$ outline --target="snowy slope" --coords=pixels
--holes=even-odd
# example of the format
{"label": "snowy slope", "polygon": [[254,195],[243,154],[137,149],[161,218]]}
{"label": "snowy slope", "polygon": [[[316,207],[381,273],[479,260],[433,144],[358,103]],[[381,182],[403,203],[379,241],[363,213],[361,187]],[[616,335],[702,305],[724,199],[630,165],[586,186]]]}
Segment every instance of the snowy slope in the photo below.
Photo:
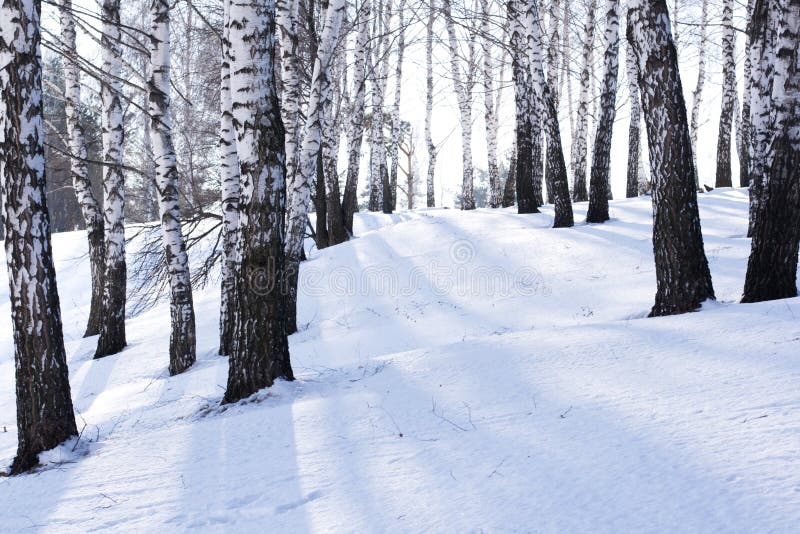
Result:
{"label": "snowy slope", "polygon": [[[228,363],[216,355],[218,292],[213,288],[196,294],[199,363],[182,377],[167,376],[168,311],[162,305],[128,321],[130,346],[120,355],[92,362],[95,338],[81,339],[88,303],[84,236],[77,232],[54,237],[74,400],[83,432],[81,440],[48,453],[48,467],[33,475],[0,479],[1,530],[85,531],[89,530],[320,531],[706,531],[795,531],[800,523],[800,322],[800,298],[745,306],[737,303],[750,246],[746,237],[746,193],[740,190],[719,190],[700,198],[704,236],[718,300],[695,314],[646,320],[655,290],[649,198],[611,202],[612,223],[552,230],[552,212],[522,217],[509,210],[425,210],[391,216],[359,214],[358,240],[312,254],[301,273],[300,332],[290,339],[297,382],[279,384],[248,402],[220,410]],[[8,465],[16,449],[10,321],[4,318],[0,327],[0,426],[0,463]],[[9,317],[5,279],[0,280],[0,317]],[[576,205],[576,220],[581,220],[586,203]]]}

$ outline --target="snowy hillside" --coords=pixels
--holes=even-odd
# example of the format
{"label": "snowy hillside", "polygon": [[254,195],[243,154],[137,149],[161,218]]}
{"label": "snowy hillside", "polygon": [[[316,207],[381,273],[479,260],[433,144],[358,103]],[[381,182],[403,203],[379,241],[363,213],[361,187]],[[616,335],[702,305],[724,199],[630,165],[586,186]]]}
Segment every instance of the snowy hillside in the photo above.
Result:
{"label": "snowy hillside", "polygon": [[[228,362],[217,355],[219,289],[197,291],[198,363],[182,376],[168,377],[169,313],[164,304],[128,321],[128,347],[123,353],[93,362],[96,338],[81,339],[90,299],[84,233],[56,234],[54,244],[73,396],[81,438],[49,453],[47,466],[34,474],[0,479],[0,530],[91,531],[256,531],[451,532],[474,531],[796,531],[800,516],[800,299],[738,305],[750,244],[746,238],[747,192],[727,189],[700,196],[703,233],[718,300],[697,313],[647,320],[655,291],[650,198],[613,201],[608,224],[551,230],[552,211],[522,217],[511,210],[436,210],[357,216],[357,240],[312,254],[301,271],[300,332],[290,338],[296,382],[280,383],[249,401],[220,409]],[[5,269],[1,269],[0,296],[0,465],[9,466],[16,449],[13,348]],[[583,220],[587,203],[575,204],[576,220]]]}

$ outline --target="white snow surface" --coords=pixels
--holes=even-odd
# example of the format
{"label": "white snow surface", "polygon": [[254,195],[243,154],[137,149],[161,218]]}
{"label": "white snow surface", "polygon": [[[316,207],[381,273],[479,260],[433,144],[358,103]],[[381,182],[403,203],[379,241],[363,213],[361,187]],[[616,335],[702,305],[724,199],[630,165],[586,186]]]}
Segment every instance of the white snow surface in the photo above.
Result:
{"label": "white snow surface", "polygon": [[[169,312],[166,303],[128,321],[128,348],[121,354],[93,361],[96,338],[82,339],[89,299],[85,235],[81,231],[53,236],[73,396],[81,437],[41,456],[46,464],[34,474],[0,478],[0,531],[112,531],[302,532],[309,531],[382,532],[565,532],[678,531],[797,532],[800,513],[800,298],[746,305],[738,304],[750,245],[746,234],[747,192],[726,189],[700,196],[704,241],[718,299],[695,314],[647,319],[655,291],[650,198],[613,201],[610,223],[551,230],[552,212],[520,216],[511,209],[468,212],[434,209],[386,215],[357,214],[357,240],[312,254],[302,268],[303,290],[299,306],[301,332],[290,338],[296,382],[281,382],[240,404],[219,408],[227,375],[227,359],[217,355],[219,288],[197,291],[198,363],[182,376],[168,377]],[[5,269],[0,282],[0,464],[7,468],[16,450],[13,349]],[[578,203],[576,221],[584,217],[587,203]]]}

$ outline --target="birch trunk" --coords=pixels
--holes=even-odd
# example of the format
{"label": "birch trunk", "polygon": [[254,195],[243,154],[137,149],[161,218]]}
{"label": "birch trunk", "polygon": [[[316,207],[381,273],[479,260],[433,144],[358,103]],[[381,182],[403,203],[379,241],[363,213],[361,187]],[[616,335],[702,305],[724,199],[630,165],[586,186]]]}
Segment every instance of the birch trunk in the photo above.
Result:
{"label": "birch trunk", "polygon": [[353,94],[352,108],[350,122],[350,133],[348,143],[348,168],[343,201],[344,219],[344,224],[349,235],[353,235],[353,221],[354,213],[358,210],[357,197],[358,178],[359,174],[364,130],[365,101],[367,73],[367,57],[371,54],[369,34],[370,0],[363,0],[357,15],[358,32],[354,51]]}
{"label": "birch trunk", "polygon": [[553,188],[554,214],[554,228],[573,226],[574,222],[572,207],[569,194],[567,172],[561,142],[560,128],[554,101],[549,85],[546,81],[543,65],[541,39],[541,31],[536,4],[536,0],[527,0],[528,6],[526,11],[527,19],[527,29],[530,35],[529,58],[530,67],[537,105],[543,112],[543,124],[547,137],[547,154],[546,165],[552,178]]}
{"label": "birch trunk", "polygon": [[436,148],[433,142],[431,130],[433,103],[433,43],[434,37],[433,30],[435,19],[436,7],[435,0],[429,0],[429,11],[426,26],[426,96],[425,129],[425,139],[428,155],[428,164],[426,180],[426,194],[427,208],[435,207],[435,192],[434,187],[435,169],[437,153]]}
{"label": "birch trunk", "polygon": [[373,33],[373,38],[376,42],[371,60],[372,84],[372,97],[371,101],[372,113],[370,144],[370,196],[369,207],[370,211],[379,211],[390,212],[390,199],[385,198],[385,193],[389,186],[384,181],[384,175],[387,174],[383,116],[386,73],[386,64],[384,57],[388,48],[388,36],[385,15],[386,8],[384,0],[379,0],[374,18]]}
{"label": "birch trunk", "polygon": [[626,67],[630,104],[630,116],[626,188],[626,198],[633,198],[639,195],[639,169],[641,162],[640,150],[641,144],[641,135],[640,131],[641,115],[638,81],[638,69],[634,53],[629,44],[626,54]]}
{"label": "birch trunk", "polygon": [[451,0],[442,0],[442,7],[446,25],[450,55],[451,73],[458,103],[461,129],[462,151],[462,166],[463,172],[461,202],[462,209],[467,210],[476,209],[473,190],[472,134],[472,98],[466,78],[470,74],[462,72],[459,62],[459,53],[452,11]]}
{"label": "birch trunk", "polygon": [[572,157],[573,181],[573,201],[587,201],[586,173],[588,145],[587,141],[588,123],[588,111],[591,83],[591,76],[592,50],[594,41],[596,0],[590,0],[587,10],[587,20],[585,26],[583,50],[583,63],[580,76],[581,83],[580,90]]}
{"label": "birch trunk", "polygon": [[400,119],[400,110],[403,64],[405,45],[405,24],[404,20],[405,0],[399,0],[397,6],[398,26],[396,46],[395,85],[392,112],[391,134],[392,136],[389,153],[390,169],[389,173],[390,177],[391,203],[392,210],[396,210],[397,200],[397,189],[399,154],[400,132],[401,128]]}
{"label": "birch trunk", "polygon": [[219,149],[220,153],[221,182],[222,243],[220,322],[220,338],[219,355],[232,355],[233,341],[233,333],[236,305],[235,299],[236,277],[239,262],[238,251],[240,179],[239,164],[236,143],[236,133],[233,120],[230,60],[230,2],[224,2],[220,97],[221,113]]}
{"label": "birch trunk", "polygon": [[256,4],[234,0],[226,0],[229,16],[230,90],[241,181],[239,204],[239,238],[237,244],[238,263],[236,267],[235,284],[234,330],[227,385],[223,402],[235,402],[271,385],[276,378],[293,379],[286,329],[285,300],[283,294],[285,279],[283,247],[285,202],[285,137],[275,85],[275,70],[273,60],[275,36],[275,1],[269,0]]}
{"label": "birch trunk", "polygon": [[650,316],[678,314],[698,309],[705,300],[715,298],[710,273],[704,250],[700,224],[689,130],[683,93],[678,68],[677,54],[671,38],[670,23],[665,0],[633,0],[629,4],[627,37],[636,57],[639,75],[639,85],[647,129],[652,181],[653,221],[653,245],[655,258],[657,289],[655,300]]}
{"label": "birch trunk", "polygon": [[103,72],[108,73],[101,85],[102,115],[102,134],[104,158],[103,198],[106,269],[104,274],[103,315],[95,359],[120,352],[126,345],[125,318],[127,273],[125,253],[125,181],[121,166],[123,162],[124,131],[122,101],[120,11],[120,0],[103,0],[101,12],[103,17],[101,44]]}
{"label": "birch trunk", "polygon": [[487,144],[487,171],[489,183],[489,207],[494,208],[499,207],[501,200],[497,155],[498,121],[495,111],[494,60],[490,39],[489,8],[488,0],[481,0],[482,29],[483,75],[486,138]]}
{"label": "birch trunk", "polygon": [[65,89],[65,108],[67,135],[71,154],[70,165],[73,186],[86,225],[91,275],[91,300],[89,316],[84,337],[98,335],[102,318],[103,282],[105,262],[104,232],[102,210],[94,195],[88,173],[86,141],[83,128],[80,122],[81,94],[79,60],[76,48],[75,22],[72,13],[72,0],[61,0],[60,18],[61,36],[65,60],[63,66]]}
{"label": "birch trunk", "polygon": [[755,225],[745,281],[742,302],[756,302],[797,296],[798,243],[800,239],[800,120],[800,0],[788,0],[774,2],[755,0],[751,28],[754,74],[752,86],[753,95],[751,115],[755,144],[753,164],[761,178]]}
{"label": "birch trunk", "polygon": [[153,136],[153,148],[156,167],[156,179],[163,240],[171,293],[170,308],[171,316],[170,357],[169,370],[171,375],[179,374],[193,365],[196,359],[196,343],[195,320],[188,257],[181,227],[180,215],[177,164],[172,135],[170,112],[170,8],[167,0],[152,0],[150,9],[152,21],[150,37],[151,76],[148,84],[149,96],[149,111]]}
{"label": "birch trunk", "polygon": [[697,166],[697,139],[699,127],[699,113],[702,100],[702,96],[706,75],[706,52],[708,16],[708,0],[702,0],[701,9],[700,32],[700,39],[698,53],[698,75],[696,84],[693,94],[693,100],[691,114],[690,136],[692,145],[693,161],[695,168],[695,175],[698,181],[696,187],[700,190],[699,175],[699,170]]}
{"label": "birch trunk", "polygon": [[587,223],[602,223],[609,219],[608,201],[611,196],[609,178],[612,135],[616,112],[616,104],[618,69],[619,33],[619,0],[607,0],[605,37],[606,47],[604,54],[604,74],[603,85],[600,100],[600,112],[593,150],[590,184],[591,189],[587,214]]}
{"label": "birch trunk", "polygon": [[279,37],[281,60],[281,79],[283,89],[281,95],[281,109],[285,126],[286,146],[286,170],[287,182],[291,184],[295,178],[300,138],[299,112],[302,94],[298,46],[299,4],[300,0],[276,0],[276,26]]}
{"label": "birch trunk", "polygon": [[751,60],[750,56],[751,38],[751,34],[750,29],[754,0],[748,0],[747,7],[747,33],[744,57],[743,76],[744,86],[742,96],[741,118],[740,122],[741,128],[741,146],[739,151],[740,171],[740,187],[748,187],[750,183],[750,176],[749,171],[750,161],[751,127],[750,119],[751,105],[750,95],[751,77]]}
{"label": "birch trunk", "polygon": [[0,153],[3,157],[2,174],[2,196],[5,208],[5,247],[11,307],[15,362],[17,432],[18,449],[11,467],[12,475],[24,472],[38,465],[38,454],[78,434],[73,409],[62,329],[61,314],[51,247],[50,224],[46,198],[45,168],[39,2],[32,0],[2,3],[0,11],[0,115],[2,122]]}
{"label": "birch trunk", "polygon": [[321,147],[321,129],[325,119],[323,114],[330,96],[330,69],[341,26],[345,8],[345,0],[332,0],[327,9],[325,23],[313,71],[311,89],[306,116],[305,132],[299,158],[299,166],[297,170],[297,178],[290,193],[291,201],[288,214],[285,250],[289,281],[287,285],[287,308],[285,312],[289,322],[288,333],[294,333],[296,327],[297,277],[303,250],[304,236],[311,196],[310,188],[317,170],[317,163]]}
{"label": "birch trunk", "polygon": [[732,187],[731,160],[731,132],[736,94],[735,61],[734,45],[735,41],[733,22],[733,0],[724,0],[722,18],[723,31],[722,40],[723,66],[722,107],[719,124],[719,131],[717,147],[717,159],[715,187]]}

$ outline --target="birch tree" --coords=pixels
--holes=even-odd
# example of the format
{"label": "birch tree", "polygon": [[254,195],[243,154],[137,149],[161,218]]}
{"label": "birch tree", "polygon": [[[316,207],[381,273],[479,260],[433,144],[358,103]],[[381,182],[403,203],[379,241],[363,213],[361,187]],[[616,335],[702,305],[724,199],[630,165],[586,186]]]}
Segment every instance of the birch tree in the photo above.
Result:
{"label": "birch tree", "polygon": [[587,201],[586,171],[588,146],[587,142],[589,103],[591,80],[592,50],[594,43],[596,0],[590,0],[588,4],[584,34],[582,58],[582,65],[580,73],[580,86],[579,99],[573,144],[572,162],[573,180],[573,201]]}
{"label": "birch tree", "polygon": [[170,113],[170,7],[167,0],[152,0],[150,8],[152,23],[150,36],[151,76],[148,83],[149,97],[149,112],[153,137],[153,148],[156,167],[156,179],[163,240],[171,294],[170,306],[171,324],[169,372],[173,375],[181,373],[190,367],[196,360],[195,349],[196,341],[195,320],[187,250],[182,232],[180,216],[177,162],[173,143]]}
{"label": "birch tree", "polygon": [[641,110],[639,97],[638,76],[638,69],[632,48],[629,44],[626,55],[626,72],[628,84],[630,107],[630,117],[628,143],[627,178],[626,183],[626,198],[633,198],[639,195],[639,168],[641,161],[640,151],[641,141],[640,125],[641,121]]}
{"label": "birch tree", "polygon": [[286,305],[282,289],[285,278],[283,253],[285,200],[285,139],[275,84],[274,48],[275,44],[275,0],[254,3],[226,0],[229,17],[230,91],[241,179],[239,203],[240,218],[235,288],[234,328],[227,385],[223,402],[236,402],[273,383],[276,378],[293,379],[286,329]]}
{"label": "birch tree", "polygon": [[86,225],[91,275],[91,296],[89,317],[84,337],[99,334],[102,317],[103,283],[105,264],[104,227],[102,209],[94,195],[88,171],[86,142],[83,127],[80,120],[81,98],[81,86],[79,62],[76,46],[76,34],[71,0],[61,0],[59,13],[64,60],[63,64],[65,91],[64,95],[67,135],[71,154],[70,165],[73,187]]}
{"label": "birch tree", "polygon": [[437,151],[432,139],[431,129],[433,106],[433,46],[434,36],[433,32],[435,19],[436,9],[435,0],[429,0],[429,9],[426,27],[426,95],[425,122],[425,140],[428,156],[428,163],[426,179],[426,199],[427,207],[435,207],[435,198],[434,181]]}
{"label": "birch tree", "polygon": [[735,52],[734,48],[735,42],[733,23],[733,0],[723,0],[722,27],[723,78],[722,91],[722,107],[720,116],[717,149],[717,158],[715,187],[732,187],[731,158],[731,133],[736,95]]}
{"label": "birch tree", "polygon": [[587,216],[587,223],[601,223],[609,220],[608,203],[610,195],[610,186],[609,179],[612,135],[616,112],[616,96],[617,92],[619,37],[619,0],[608,0],[606,11],[604,66],[605,70],[600,100],[600,115],[598,119],[592,161],[590,183],[591,188]]}
{"label": "birch tree", "polygon": [[531,46],[536,46],[532,41],[531,30],[532,20],[528,20],[528,7],[518,0],[509,0],[507,4],[507,14],[512,62],[512,74],[515,90],[515,161],[513,179],[514,191],[517,200],[518,214],[539,213],[534,186],[537,182],[541,183],[541,124],[540,107],[534,93],[531,63]]}
{"label": "birch tree", "polygon": [[695,171],[695,175],[698,180],[696,187],[700,188],[697,164],[697,139],[699,127],[699,116],[703,90],[706,76],[706,46],[708,38],[708,0],[702,0],[701,9],[700,32],[697,63],[698,67],[698,73],[696,85],[693,94],[693,98],[691,114],[690,133]]}
{"label": "birch tree", "polygon": [[751,122],[750,118],[751,108],[751,98],[750,89],[752,81],[751,76],[752,66],[750,54],[751,42],[751,31],[750,31],[754,0],[748,0],[746,11],[747,23],[747,32],[744,57],[743,74],[744,87],[742,94],[742,101],[740,125],[741,140],[741,144],[739,152],[740,172],[740,187],[748,187],[750,183],[750,176],[749,172],[750,158]]}
{"label": "birch tree", "polygon": [[472,135],[472,95],[471,78],[473,74],[473,57],[468,58],[466,71],[463,71],[459,61],[459,51],[452,9],[451,0],[442,0],[442,9],[445,21],[450,52],[450,64],[454,90],[458,101],[462,146],[462,178],[461,207],[465,210],[475,209],[473,188]]}
{"label": "birch tree", "polygon": [[392,210],[396,210],[397,198],[397,190],[399,150],[401,132],[400,111],[403,65],[405,46],[405,29],[404,12],[406,4],[406,0],[398,0],[396,10],[398,21],[398,28],[396,42],[395,84],[393,97],[391,131],[391,143],[389,147],[389,155],[390,167],[389,174],[390,178],[391,204]]}
{"label": "birch tree", "polygon": [[357,201],[357,190],[364,130],[364,124],[367,76],[367,59],[370,55],[369,22],[371,9],[369,0],[363,0],[357,14],[357,25],[358,31],[355,43],[353,69],[353,96],[351,108],[349,137],[348,142],[348,167],[345,188],[343,197],[344,225],[349,234],[353,235],[353,217],[358,208]]}
{"label": "birch tree", "polygon": [[500,205],[501,197],[497,156],[498,123],[497,114],[495,113],[494,60],[490,38],[489,16],[490,17],[488,0],[481,0],[481,19],[483,64],[483,85],[484,93],[485,125],[487,145],[487,171],[489,183],[489,197],[488,201],[489,207],[495,208]]}
{"label": "birch tree", "polygon": [[370,67],[372,86],[371,101],[372,115],[370,129],[370,193],[369,210],[390,212],[390,198],[386,198],[388,171],[386,164],[386,153],[383,118],[386,75],[386,62],[384,58],[388,49],[388,27],[386,13],[386,3],[391,0],[378,0],[377,9],[374,15],[373,34],[374,44]]}
{"label": "birch tree", "polygon": [[798,243],[800,239],[800,137],[800,0],[755,1],[750,31],[752,60],[754,69],[751,87],[751,114],[754,144],[752,166],[753,176],[760,175],[759,200],[756,209],[756,219],[744,287],[742,302],[756,302],[797,296],[797,283]]}
{"label": "birch tree", "polygon": [[567,227],[573,226],[574,222],[572,207],[569,194],[567,173],[561,141],[560,128],[554,99],[546,80],[543,66],[541,26],[538,17],[537,0],[526,0],[526,28],[528,32],[530,45],[528,49],[530,67],[537,106],[542,110],[543,124],[547,137],[547,153],[546,164],[549,173],[552,178],[553,190],[552,194],[554,203],[554,228]]}
{"label": "birch tree", "polygon": [[105,251],[105,265],[103,299],[103,320],[101,324],[95,359],[120,352],[126,345],[125,318],[127,275],[125,252],[125,179],[122,169],[123,161],[124,133],[122,99],[120,9],[120,0],[102,0],[101,13],[103,18],[101,41],[101,51],[105,76],[101,86],[102,116],[102,135],[104,159],[103,196]]}
{"label": "birch tree", "polygon": [[697,309],[705,300],[714,298],[710,272],[704,250],[700,223],[689,129],[678,66],[677,54],[671,36],[670,23],[665,0],[632,0],[629,4],[627,38],[636,57],[640,91],[648,137],[652,181],[653,223],[653,245],[655,258],[657,289],[655,302],[649,316],[659,316],[683,313]]}
{"label": "birch tree", "polygon": [[0,115],[2,122],[0,153],[3,157],[2,174],[2,197],[4,202],[5,244],[14,346],[17,429],[17,451],[11,467],[12,475],[24,472],[38,465],[38,454],[78,434],[73,410],[63,338],[61,314],[51,247],[50,220],[47,208],[43,117],[40,18],[40,3],[33,0],[22,0],[15,2],[4,2],[0,8]]}
{"label": "birch tree", "polygon": [[[222,56],[221,67],[220,105],[221,109],[219,149],[220,154],[222,230],[221,300],[220,309],[220,340],[219,355],[228,355],[232,354],[233,333],[236,305],[235,297],[236,277],[239,262],[238,251],[240,181],[239,163],[236,144],[236,132],[233,119],[230,59],[231,55],[230,28],[230,2],[226,1],[223,5],[223,25],[221,49]],[[287,161],[287,177],[289,166]]]}
{"label": "birch tree", "polygon": [[307,223],[309,206],[311,199],[310,187],[317,170],[317,160],[320,154],[322,129],[325,119],[323,114],[330,96],[331,83],[330,68],[342,23],[345,7],[345,0],[332,0],[327,9],[324,26],[312,76],[312,83],[308,103],[303,141],[299,157],[298,175],[290,195],[291,202],[288,211],[285,251],[286,255],[288,279],[287,283],[288,289],[286,314],[289,322],[288,333],[296,331],[297,276],[302,255],[305,228]]}
{"label": "birch tree", "polygon": [[279,38],[281,56],[281,77],[283,88],[281,96],[281,108],[283,120],[285,126],[286,148],[286,174],[288,182],[292,183],[296,173],[300,135],[300,116],[299,112],[302,96],[301,72],[298,33],[300,0],[276,0],[276,26]]}

